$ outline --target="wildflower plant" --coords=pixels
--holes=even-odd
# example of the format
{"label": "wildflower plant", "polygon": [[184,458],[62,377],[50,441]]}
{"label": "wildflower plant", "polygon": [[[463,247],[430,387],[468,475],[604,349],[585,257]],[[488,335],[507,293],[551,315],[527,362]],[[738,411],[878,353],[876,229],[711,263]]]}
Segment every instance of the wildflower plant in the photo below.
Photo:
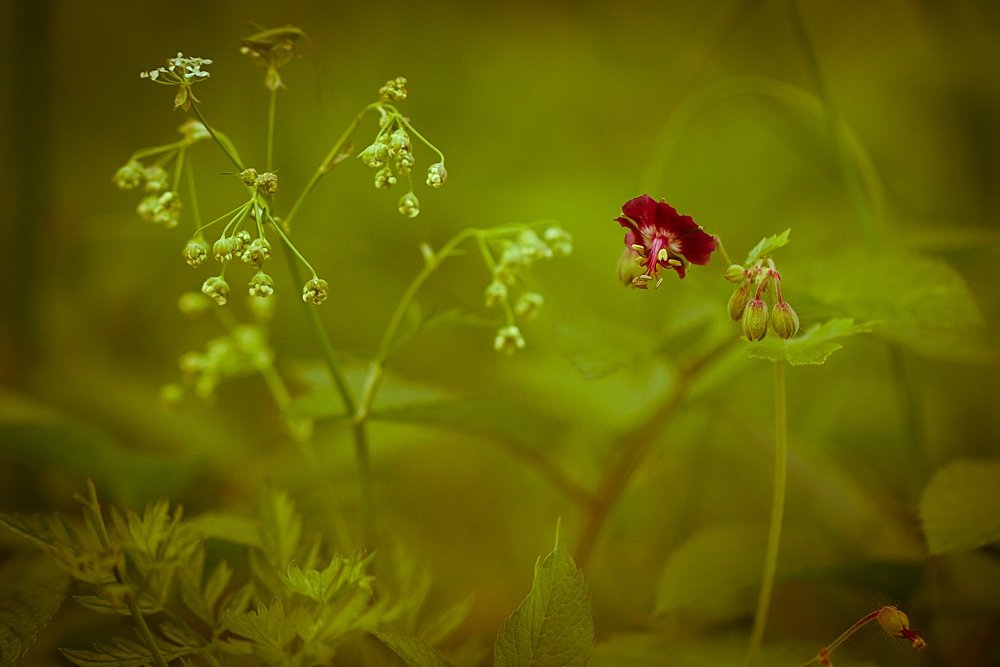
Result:
{"label": "wildflower plant", "polygon": [[[476,300],[477,345],[503,355],[532,354],[533,321],[546,315],[546,298],[532,277],[536,263],[562,261],[575,250],[572,234],[550,220],[466,228],[438,239],[431,192],[450,182],[444,154],[406,112],[410,81],[400,75],[371,88],[373,99],[355,115],[304,183],[294,183],[273,159],[279,96],[288,91],[283,76],[310,38],[299,27],[255,28],[239,44],[239,53],[262,71],[267,110],[267,145],[246,150],[211,123],[213,60],[180,54],[139,77],[172,88],[173,110],[186,115],[175,141],[135,151],[111,177],[117,188],[137,193],[139,218],[178,232],[176,254],[195,272],[176,303],[185,318],[215,316],[220,329],[178,359],[179,377],[160,391],[163,405],[177,409],[187,396],[211,402],[229,380],[259,378],[310,476],[315,473],[325,526],[312,526],[287,493],[266,489],[254,518],[225,510],[189,516],[164,499],[137,510],[102,505],[92,482],[78,499],[82,517],[0,514],[0,526],[47,555],[8,599],[24,600],[26,621],[0,628],[0,657],[6,666],[14,638],[19,658],[70,594],[88,611],[118,617],[132,630],[89,649],[63,649],[64,657],[76,665],[188,666],[390,664],[449,667],[487,663],[489,649],[476,639],[447,657],[439,649],[470,612],[466,601],[434,614],[425,609],[431,580],[397,552],[377,502],[379,475],[370,461],[375,422],[417,423],[498,438],[540,414],[513,410],[503,401],[463,399],[452,404],[387,405],[394,354],[424,327],[460,318],[427,314],[419,306],[425,287],[447,264],[472,263],[478,272],[462,285]],[[674,425],[675,417],[714,386],[726,386],[728,398],[705,407],[707,421],[726,423],[748,391],[732,391],[725,381],[765,360],[773,376],[773,439],[761,438],[757,423],[744,429],[761,448],[773,446],[773,481],[767,525],[716,526],[687,537],[683,525],[656,587],[652,610],[627,613],[640,641],[605,639],[595,649],[592,664],[791,664],[764,642],[781,563],[793,574],[817,571],[831,563],[799,562],[794,540],[782,540],[795,412],[789,414],[787,379],[799,365],[822,366],[853,335],[886,331],[864,285],[850,293],[852,268],[895,273],[911,266],[921,303],[936,288],[950,297],[948,275],[911,253],[895,265],[888,253],[872,253],[837,276],[846,298],[823,303],[791,251],[791,228],[762,238],[741,261],[730,258],[719,234],[727,221],[683,213],[651,190],[594,215],[611,251],[605,279],[639,291],[622,297],[665,306],[664,330],[631,333],[652,338],[648,346],[614,344],[614,357],[593,362],[590,337],[565,353],[590,378],[647,357],[663,363],[662,383],[627,395],[639,410],[635,422],[590,437],[606,446],[609,460],[584,484],[551,456],[554,431],[587,440],[586,428],[538,429],[537,448],[511,448],[574,512],[570,530],[557,523],[553,550],[536,562],[530,592],[500,628],[492,645],[494,665],[587,665],[595,645],[590,593],[583,574],[603,547],[618,586],[624,560],[608,530],[617,507],[659,443],[681,439],[688,424]],[[367,169],[386,215],[365,222],[375,225],[430,223],[429,240],[410,250],[423,260],[396,300],[383,330],[349,370],[317,307],[337,308],[352,278],[314,258],[294,232],[319,219],[309,208],[311,195],[334,169]],[[994,508],[975,494],[960,495],[970,480],[997,479],[997,471],[959,460],[929,485],[920,510],[931,555],[976,549],[999,540]],[[862,602],[867,614],[801,666],[834,664],[833,654],[863,627],[875,621],[888,637],[922,652],[929,644],[913,624],[924,628],[926,611],[917,597],[892,604]],[[322,356],[322,373],[290,371],[274,328],[295,324],[275,316],[276,301],[290,293]],[[212,180],[239,194],[210,213],[199,206],[192,160],[206,143],[223,152],[234,168]],[[352,446],[355,476],[333,478],[313,439],[324,419]],[[665,644],[697,627],[746,628],[737,645],[695,655]],[[833,105],[825,102],[835,145],[847,155]],[[656,507],[631,519],[656,519],[638,529],[666,533]],[[968,525],[955,528],[953,498],[966,498]],[[687,616],[696,602],[712,609],[705,619]],[[760,394],[760,378],[746,372],[752,394]],[[711,296],[690,309],[692,289]],[[760,453],[747,445],[738,454],[749,460]],[[691,436],[699,451],[714,443]],[[0,600],[10,590],[0,577]],[[650,474],[643,492],[658,485]],[[804,483],[791,493],[811,493]]]}
{"label": "wildflower plant", "polygon": [[[188,391],[204,399],[213,398],[219,385],[229,379],[256,374],[263,378],[294,439],[304,444],[310,439],[312,417],[291,414],[296,400],[276,364],[278,353],[268,344],[273,299],[285,289],[282,277],[270,267],[277,254],[284,254],[318,344],[338,395],[332,400],[350,417],[358,467],[362,545],[375,546],[376,528],[366,424],[383,380],[386,360],[404,337],[407,318],[425,281],[448,259],[465,251],[459,246],[474,244],[485,267],[487,285],[485,307],[499,312],[492,347],[508,355],[526,347],[521,327],[538,316],[545,299],[527,286],[527,272],[534,262],[566,256],[572,252],[572,237],[555,223],[544,222],[464,229],[435,250],[428,242],[419,246],[425,263],[402,296],[370,361],[359,393],[348,384],[333,351],[333,344],[313,308],[335,297],[338,281],[324,278],[292,239],[293,226],[306,216],[304,204],[322,178],[353,155],[355,142],[367,117],[376,118],[371,140],[357,155],[361,163],[373,170],[376,189],[388,189],[401,184],[404,191],[395,205],[399,214],[411,219],[422,213],[414,174],[421,169],[423,185],[434,190],[445,186],[449,178],[444,155],[399,108],[410,96],[406,77],[390,78],[377,91],[376,99],[361,109],[324,157],[283,216],[274,207],[275,194],[287,188],[273,162],[278,93],[286,89],[280,71],[295,60],[297,44],[309,38],[299,28],[288,27],[259,30],[243,39],[240,52],[265,69],[264,86],[268,96],[267,143],[260,168],[247,164],[230,138],[207,120],[191,86],[209,80],[209,59],[178,56],[164,67],[142,73],[142,78],[177,87],[173,108],[193,114],[181,127],[181,141],[135,152],[112,179],[122,190],[142,187],[151,193],[140,205],[141,216],[174,228],[180,221],[182,185],[190,204],[192,231],[180,249],[181,260],[198,271],[210,270],[197,291],[186,292],[178,304],[185,314],[196,317],[212,305],[227,306],[242,292],[252,317],[244,323],[224,308],[217,311],[225,333],[181,357],[182,381],[166,386],[161,395],[165,403],[176,404]],[[222,177],[237,180],[246,195],[225,212],[204,217],[199,211],[189,151],[194,144],[207,140],[218,146],[237,170]]]}

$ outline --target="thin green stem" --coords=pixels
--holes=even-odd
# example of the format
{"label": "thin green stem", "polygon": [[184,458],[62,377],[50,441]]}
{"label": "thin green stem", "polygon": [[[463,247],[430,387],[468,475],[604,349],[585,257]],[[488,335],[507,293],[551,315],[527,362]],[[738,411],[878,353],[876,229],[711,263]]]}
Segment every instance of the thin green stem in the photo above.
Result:
{"label": "thin green stem", "polygon": [[[363,545],[370,550],[376,547],[376,524],[374,504],[372,476],[365,421],[352,423],[352,431],[359,482]],[[332,345],[320,319],[316,308],[307,303],[303,302],[309,324],[315,338],[320,347],[322,355],[347,414],[354,415],[357,409],[354,396],[342,373],[336,360]],[[286,253],[289,269],[294,281],[298,284],[303,284],[301,272],[294,256]],[[285,240],[286,239],[278,224],[273,225]]]}
{"label": "thin green stem", "polygon": [[765,556],[764,569],[749,646],[744,664],[748,667],[753,667],[762,643],[767,621],[777,568],[786,492],[788,447],[787,434],[787,413],[784,362],[778,361],[774,363],[775,377],[775,449],[773,494],[768,539]]}
{"label": "thin green stem", "polygon": [[[318,275],[312,266],[297,249],[284,232],[279,224],[278,224],[269,216],[270,222],[281,238],[283,242],[288,249],[310,272],[313,278],[317,277]],[[297,281],[302,284],[301,280],[297,277]]]}
{"label": "thin green stem", "polygon": [[196,229],[196,234],[202,229],[200,211],[198,204],[196,185],[192,168],[189,160],[189,164],[188,168],[185,172],[188,190],[191,203],[192,216]]}
{"label": "thin green stem", "polygon": [[277,89],[270,89],[267,125],[267,142],[266,165],[266,171],[272,171],[273,163],[274,135],[277,94]]}
{"label": "thin green stem", "polygon": [[129,605],[133,618],[134,618],[140,635],[150,652],[153,660],[157,667],[168,667],[167,663],[160,651],[142,613],[137,600],[133,597],[129,595]]}
{"label": "thin green stem", "polygon": [[[303,301],[302,306],[307,314],[307,319],[320,348],[325,364],[330,372],[336,389],[341,399],[347,414],[353,414],[356,408],[353,394],[346,381],[335,357],[332,345],[319,318],[317,308]],[[299,266],[292,255],[286,255],[293,280],[298,284],[304,284]]]}
{"label": "thin green stem", "polygon": [[284,218],[283,223],[286,229],[290,230],[292,222],[307,197],[322,177],[331,170],[363,118],[370,111],[378,107],[381,103],[375,102],[364,107],[354,118],[324,158],[293,204],[289,212]]}
{"label": "thin green stem", "polygon": [[428,147],[436,153],[441,163],[444,163],[445,157],[443,153],[433,144],[428,140],[417,130],[400,114],[396,111],[396,121],[405,127]]}
{"label": "thin green stem", "polygon": [[393,313],[382,337],[374,360],[380,364],[384,362],[389,353],[406,313],[412,305],[419,290],[444,259],[448,257],[462,242],[478,233],[476,229],[466,229],[456,235],[442,246],[440,250],[425,262],[425,266],[410,283]]}
{"label": "thin green stem", "polygon": [[[130,593],[127,598],[131,614],[135,621],[140,635],[147,647],[157,667],[168,667],[151,633],[143,615],[136,596]],[[89,512],[91,525],[96,529],[97,535],[103,549],[108,549],[111,545],[110,535],[106,525],[100,503],[97,497],[96,489],[92,481],[88,480],[88,493],[84,507]],[[124,567],[114,566],[114,573],[119,583],[128,585],[128,578]]]}
{"label": "thin green stem", "polygon": [[181,140],[173,143],[150,147],[139,150],[132,154],[131,159],[138,160],[142,158],[169,152],[176,149],[179,149],[187,145],[186,140]]}
{"label": "thin green stem", "polygon": [[227,141],[225,142],[220,138],[221,134],[216,131],[205,119],[197,104],[192,105],[199,120],[209,133],[216,143],[230,160],[237,168],[241,173],[244,168],[238,156],[233,152],[231,144]]}
{"label": "thin green stem", "polygon": [[186,146],[182,146],[177,152],[173,177],[174,189],[179,190],[180,188],[180,180],[182,175],[186,154]]}

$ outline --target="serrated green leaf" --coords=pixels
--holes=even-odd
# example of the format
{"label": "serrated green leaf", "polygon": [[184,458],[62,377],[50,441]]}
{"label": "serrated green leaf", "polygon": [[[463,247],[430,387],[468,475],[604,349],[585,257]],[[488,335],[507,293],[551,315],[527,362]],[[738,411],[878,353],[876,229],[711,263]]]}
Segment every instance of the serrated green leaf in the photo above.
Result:
{"label": "serrated green leaf", "polygon": [[1000,542],[1000,459],[986,460],[962,460],[956,461],[937,471],[923,492],[920,504],[920,514],[931,554],[945,554],[972,550],[990,544]]}
{"label": "serrated green leaf", "polygon": [[222,615],[223,626],[233,633],[249,640],[258,646],[270,649],[280,655],[284,647],[298,634],[299,629],[309,624],[309,617],[301,607],[295,606],[287,611],[280,599],[275,599],[270,606],[259,602],[254,610],[246,612],[236,612],[226,609]]}
{"label": "serrated green leaf", "polygon": [[311,568],[301,569],[296,563],[291,563],[281,577],[282,581],[294,592],[320,602],[326,603],[335,598],[346,589],[353,590],[362,590],[370,594],[374,583],[374,577],[364,572],[373,557],[350,559],[338,554],[333,556],[329,564],[322,571]]}
{"label": "serrated green leaf", "polygon": [[260,515],[260,547],[269,560],[279,571],[285,568],[294,558],[300,542],[302,529],[302,520],[289,496],[285,492],[269,489],[265,494],[261,504]]}
{"label": "serrated green leaf", "polygon": [[581,572],[560,540],[560,530],[557,523],[555,548],[552,553],[537,561],[531,592],[503,625],[495,643],[495,667],[570,667],[586,665],[593,646],[593,628],[588,589]]}
{"label": "serrated green leaf", "polygon": [[35,556],[29,559],[18,557],[5,562],[0,570],[0,667],[11,667],[27,653],[39,634],[46,626],[61,606],[69,587],[70,578],[48,559]]}
{"label": "serrated green leaf", "polygon": [[453,667],[452,663],[431,645],[416,637],[410,637],[382,631],[376,631],[372,634],[404,661],[408,667]]}
{"label": "serrated green leaf", "polygon": [[778,249],[787,245],[789,241],[790,229],[787,229],[782,232],[762,239],[749,252],[743,266],[748,268],[754,265],[758,260],[766,258]]}
{"label": "serrated green leaf", "polygon": [[837,340],[852,335],[871,332],[874,326],[868,324],[855,324],[853,320],[848,318],[837,318],[811,327],[800,336],[785,340],[772,335],[757,343],[750,343],[748,349],[748,357],[778,361],[786,361],[792,365],[822,365],[832,353],[843,347]]}
{"label": "serrated green leaf", "polygon": [[[81,667],[146,667],[153,664],[152,655],[147,647],[131,640],[115,638],[112,645],[94,644],[92,650],[59,649],[61,653],[72,663]],[[159,637],[155,637],[156,645],[161,655],[168,663],[184,656],[200,652],[203,648],[186,641],[178,643]]]}

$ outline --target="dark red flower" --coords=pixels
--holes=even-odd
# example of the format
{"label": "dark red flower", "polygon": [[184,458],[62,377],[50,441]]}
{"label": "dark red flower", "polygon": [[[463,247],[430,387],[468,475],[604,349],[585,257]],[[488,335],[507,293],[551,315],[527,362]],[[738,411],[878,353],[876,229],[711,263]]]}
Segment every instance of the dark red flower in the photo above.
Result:
{"label": "dark red flower", "polygon": [[[631,278],[631,285],[645,289],[651,281],[658,287],[663,278],[658,275],[661,268],[673,269],[683,279],[688,263],[703,265],[707,264],[716,246],[716,238],[707,233],[689,216],[679,215],[676,210],[664,201],[658,202],[646,194],[626,202],[622,207],[623,215],[615,220],[627,230],[624,241],[626,248],[622,260],[638,264],[635,274],[641,269],[641,274]],[[628,276],[629,272],[620,266],[619,275]]]}

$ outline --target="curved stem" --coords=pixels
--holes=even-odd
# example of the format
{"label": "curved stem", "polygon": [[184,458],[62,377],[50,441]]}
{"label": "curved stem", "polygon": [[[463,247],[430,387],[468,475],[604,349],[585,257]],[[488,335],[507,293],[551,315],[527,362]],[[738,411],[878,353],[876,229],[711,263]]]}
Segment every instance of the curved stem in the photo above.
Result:
{"label": "curved stem", "polygon": [[734,343],[736,339],[728,339],[706,353],[686,368],[682,369],[672,389],[659,409],[643,425],[619,438],[620,446],[615,448],[620,454],[614,464],[607,470],[588,508],[584,526],[574,559],[581,568],[588,562],[598,538],[612,509],[633,475],[639,468],[672,417],[675,410],[682,400],[688,388],[708,364]]}
{"label": "curved stem", "polygon": [[217,133],[205,119],[197,104],[192,105],[199,120],[209,133],[218,146],[222,149],[225,154],[241,173],[244,169],[240,160],[234,152],[230,143],[222,141],[221,137],[221,133]]}
{"label": "curved stem", "polygon": [[761,646],[765,630],[777,567],[786,491],[788,447],[787,436],[787,415],[784,370],[784,362],[778,361],[774,363],[775,375],[775,443],[774,482],[768,541],[765,556],[764,569],[750,642],[744,664],[748,667],[753,666]]}
{"label": "curved stem", "polygon": [[332,169],[342,151],[357,128],[360,122],[367,113],[373,109],[378,107],[380,103],[376,102],[366,106],[357,114],[325,157],[300,193],[283,222],[285,229],[290,230],[291,222],[295,217],[304,201],[322,177]]}

